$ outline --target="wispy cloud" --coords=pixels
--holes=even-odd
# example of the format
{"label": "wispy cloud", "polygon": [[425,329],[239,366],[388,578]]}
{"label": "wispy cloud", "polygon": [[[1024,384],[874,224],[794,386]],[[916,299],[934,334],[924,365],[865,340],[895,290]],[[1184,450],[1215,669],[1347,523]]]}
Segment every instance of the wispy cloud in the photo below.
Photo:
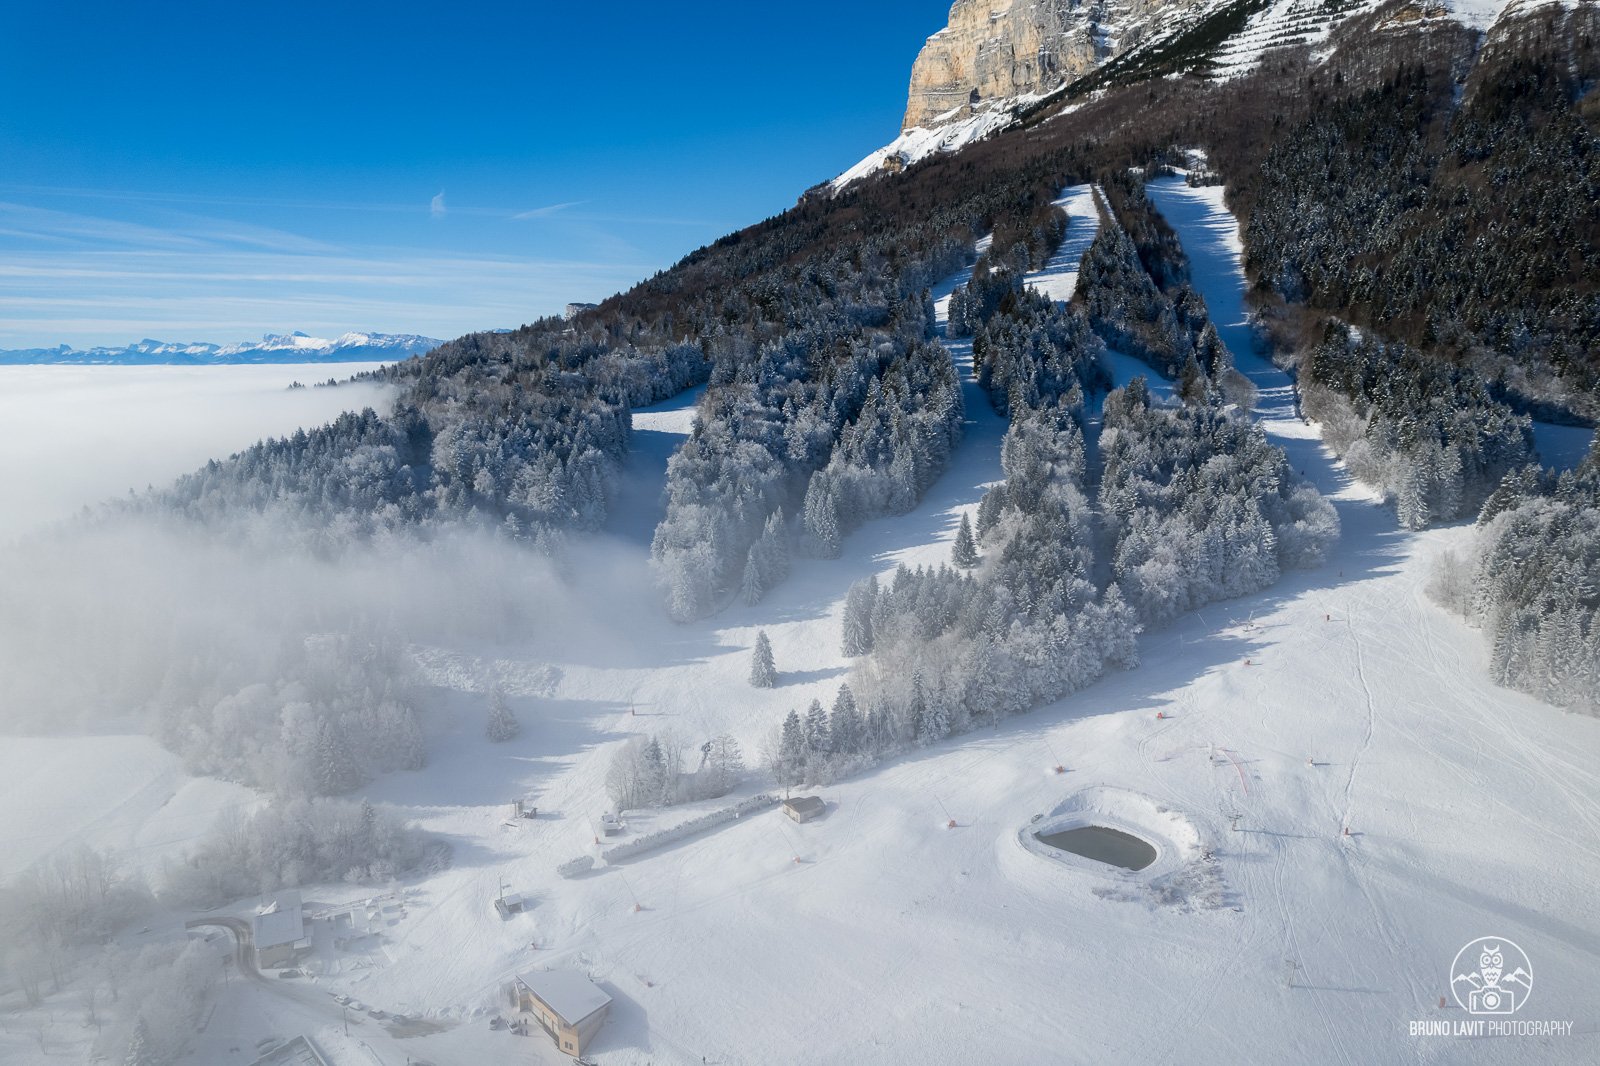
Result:
{"label": "wispy cloud", "polygon": [[445,216],[447,212],[444,192],[442,190],[432,198],[430,205],[430,213],[433,218],[439,218]]}
{"label": "wispy cloud", "polygon": [[569,201],[517,212],[510,217],[514,220],[530,220],[548,217],[570,208],[580,206],[589,201]]}
{"label": "wispy cloud", "polygon": [[366,248],[335,254],[289,253],[265,249],[135,250],[41,248],[30,251],[0,251],[0,348],[126,343],[139,337],[226,342],[297,328],[324,337],[355,328],[451,337],[474,330],[523,324],[574,300],[598,300],[650,272],[656,265],[616,248],[615,254],[584,259],[426,253],[414,249]]}

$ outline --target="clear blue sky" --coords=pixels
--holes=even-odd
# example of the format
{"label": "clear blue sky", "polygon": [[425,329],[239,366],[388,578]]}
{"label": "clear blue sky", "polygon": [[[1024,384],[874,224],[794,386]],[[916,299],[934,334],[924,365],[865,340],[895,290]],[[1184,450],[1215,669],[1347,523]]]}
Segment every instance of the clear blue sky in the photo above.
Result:
{"label": "clear blue sky", "polygon": [[897,134],[911,62],[924,38],[944,24],[949,0],[812,0],[805,4],[542,3],[484,4],[202,3],[10,2],[0,23],[0,347],[121,342],[140,339],[231,341],[294,328],[321,335],[356,328],[450,337],[471,329],[520,325],[571,300],[598,299],[668,265],[695,246],[790,206],[804,188],[839,172]]}

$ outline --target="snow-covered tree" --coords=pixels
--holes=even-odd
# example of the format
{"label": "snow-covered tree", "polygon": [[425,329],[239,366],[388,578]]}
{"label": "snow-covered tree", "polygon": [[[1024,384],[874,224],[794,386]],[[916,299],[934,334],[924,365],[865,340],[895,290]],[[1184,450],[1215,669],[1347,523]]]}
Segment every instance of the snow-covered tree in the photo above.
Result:
{"label": "snow-covered tree", "polygon": [[497,685],[490,688],[488,699],[488,718],[486,726],[486,735],[489,740],[496,743],[508,741],[516,737],[520,732],[520,724],[509,706],[501,689]]}
{"label": "snow-covered tree", "polygon": [[786,787],[800,784],[804,779],[807,751],[802,723],[797,711],[790,710],[782,725],[778,751],[773,770],[777,783]]}
{"label": "snow-covered tree", "polygon": [[875,575],[865,580],[853,583],[847,593],[842,620],[842,651],[844,655],[853,657],[870,653],[873,645],[873,636],[871,614],[877,595],[877,579]]}
{"label": "snow-covered tree", "polygon": [[724,795],[735,786],[744,770],[743,755],[737,740],[728,734],[720,734],[709,741],[703,772],[707,778],[704,793],[709,796]]}
{"label": "snow-covered tree", "polygon": [[148,1027],[143,1017],[139,1017],[135,1023],[123,1062],[123,1066],[159,1066],[151,1041]]}
{"label": "snow-covered tree", "polygon": [[978,564],[979,559],[968,512],[963,512],[952,552],[952,564],[962,569],[971,569]]}
{"label": "snow-covered tree", "polygon": [[771,644],[764,631],[758,631],[753,649],[749,679],[752,686],[760,688],[771,688],[777,685],[777,674]]}
{"label": "snow-covered tree", "polygon": [[820,701],[814,698],[809,706],[803,724],[804,741],[808,755],[808,759],[829,753],[833,750],[830,734],[829,718]]}

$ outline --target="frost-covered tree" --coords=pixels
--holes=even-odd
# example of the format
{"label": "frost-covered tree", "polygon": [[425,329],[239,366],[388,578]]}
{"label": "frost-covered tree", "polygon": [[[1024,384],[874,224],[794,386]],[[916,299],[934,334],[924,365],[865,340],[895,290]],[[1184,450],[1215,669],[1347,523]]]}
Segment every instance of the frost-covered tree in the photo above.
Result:
{"label": "frost-covered tree", "polygon": [[136,1019],[123,1062],[123,1066],[159,1066],[151,1041],[148,1027],[143,1017]]}
{"label": "frost-covered tree", "polygon": [[952,551],[952,564],[962,569],[971,569],[978,564],[979,559],[969,515],[963,512]]}
{"label": "frost-covered tree", "polygon": [[771,644],[765,633],[763,629],[757,633],[753,650],[749,680],[754,687],[763,688],[774,688],[777,683],[777,674]]}
{"label": "frost-covered tree", "polygon": [[802,722],[798,713],[792,709],[783,721],[778,749],[773,767],[774,776],[778,784],[787,787],[799,784],[804,780],[807,757],[807,750]]}
{"label": "frost-covered tree", "polygon": [[809,759],[829,753],[833,750],[828,716],[819,700],[813,699],[809,706],[803,724],[804,740]]}
{"label": "frost-covered tree", "polygon": [[[837,692],[833,705],[833,712],[859,713],[852,689],[848,683],[841,683]],[[817,706],[820,711],[820,701]]]}
{"label": "frost-covered tree", "polygon": [[848,756],[863,754],[865,749],[866,733],[864,721],[853,701],[837,705],[829,717],[827,732],[834,752]]}
{"label": "frost-covered tree", "polygon": [[703,790],[704,795],[713,797],[724,795],[735,786],[744,770],[744,763],[741,749],[736,739],[726,734],[719,734],[711,739],[708,743],[704,767],[702,771],[706,778]]}
{"label": "frost-covered tree", "polygon": [[344,733],[334,723],[324,720],[317,723],[314,744],[314,767],[316,788],[321,794],[334,795],[347,792],[364,784],[366,779],[350,752]]}
{"label": "frost-covered tree", "polygon": [[873,645],[871,611],[877,595],[877,579],[875,575],[867,579],[853,583],[847,593],[842,620],[842,651],[844,655],[854,657],[870,653]]}
{"label": "frost-covered tree", "polygon": [[489,740],[496,743],[508,741],[516,737],[520,732],[520,724],[506,701],[503,691],[497,685],[490,688],[488,699],[488,718],[486,726],[486,735]]}

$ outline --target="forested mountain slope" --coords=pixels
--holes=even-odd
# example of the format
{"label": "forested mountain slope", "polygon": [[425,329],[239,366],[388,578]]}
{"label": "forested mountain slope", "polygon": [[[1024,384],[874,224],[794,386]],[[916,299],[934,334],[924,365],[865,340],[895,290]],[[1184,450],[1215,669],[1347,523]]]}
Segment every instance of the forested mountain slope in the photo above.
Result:
{"label": "forested mountain slope", "polygon": [[[362,543],[420,540],[481,527],[559,558],[566,534],[602,528],[629,439],[628,411],[706,382],[695,428],[669,466],[666,515],[654,537],[654,572],[670,614],[684,620],[759,599],[784,578],[790,555],[842,552],[855,525],[910,508],[939,476],[961,432],[962,400],[936,332],[929,287],[968,262],[980,234],[990,238],[953,324],[971,333],[980,381],[997,410],[1036,426],[1038,441],[1065,434],[1102,387],[1093,346],[1103,342],[1178,378],[1191,406],[1228,402],[1228,358],[1186,278],[1182,250],[1144,199],[1140,180],[1199,146],[1242,221],[1247,265],[1278,358],[1301,373],[1308,407],[1357,470],[1394,497],[1411,527],[1471,513],[1508,472],[1532,458],[1522,410],[1580,418],[1595,412],[1600,225],[1594,192],[1596,6],[1546,7],[1497,21],[1489,37],[1400,0],[1346,19],[1315,57],[1307,46],[1280,49],[1250,75],[1236,78],[1093,76],[1014,130],[828,196],[808,196],[787,212],[730,235],[573,320],[545,319],[511,333],[476,333],[381,373],[397,396],[392,411],[350,415],[323,429],[253,446],[129,505],[135,513],[183,520],[256,546],[300,545],[329,560]],[[118,664],[109,676],[136,684],[168,737],[204,767],[242,765],[243,753],[211,744],[215,704],[286,676],[314,680],[312,705],[345,724],[314,745],[291,733],[253,741],[287,760],[271,780],[323,792],[417,760],[411,746],[336,755],[360,729],[362,678],[384,675],[390,645],[375,631],[370,655],[363,640],[179,657],[97,650],[109,663],[175,659],[165,677]],[[1015,292],[1017,277],[1047,260],[1063,238],[1057,193],[1096,178],[1110,219],[1085,258],[1079,305],[1065,318]],[[1196,601],[1162,584],[1149,530],[1116,522],[1118,594],[1149,620]],[[1196,413],[1163,430],[1128,396],[1111,423],[1157,435],[1178,429],[1219,452],[1248,446],[1227,424]],[[1272,513],[1269,494],[1228,520],[1263,537],[1311,518]],[[1198,499],[1171,457],[1151,468],[1169,507]],[[1002,608],[1025,626],[1076,599],[1053,594]],[[64,663],[43,695],[77,692],[101,674]],[[7,654],[37,660],[45,626],[25,627]],[[392,721],[410,721],[401,692],[377,700]],[[1583,596],[1569,605],[1587,636],[1596,603]],[[1045,520],[1026,511],[1049,501],[1026,492],[1021,530]],[[1107,449],[1114,487],[1133,474]],[[1105,493],[1097,472],[1079,491]]]}

